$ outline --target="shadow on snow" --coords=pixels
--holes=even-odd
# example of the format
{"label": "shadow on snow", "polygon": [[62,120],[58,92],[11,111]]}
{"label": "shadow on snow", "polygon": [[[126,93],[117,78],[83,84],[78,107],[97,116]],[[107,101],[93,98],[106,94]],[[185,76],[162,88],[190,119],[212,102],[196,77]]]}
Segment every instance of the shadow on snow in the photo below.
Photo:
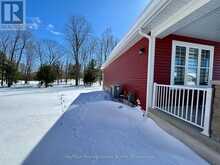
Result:
{"label": "shadow on snow", "polygon": [[52,165],[50,164],[57,165],[63,165],[73,163],[79,164],[80,160],[77,160],[73,162],[73,159],[69,159],[68,157],[72,153],[74,153],[75,142],[71,142],[75,140],[75,136],[73,124],[78,121],[73,122],[74,119],[71,119],[71,115],[75,115],[73,114],[80,110],[80,106],[89,103],[97,102],[102,101],[106,101],[110,100],[110,97],[106,92],[100,91],[97,92],[83,93],[78,96],[73,102],[68,109],[56,122],[52,127],[40,141],[22,163],[24,165],[37,165],[41,164],[46,165]]}

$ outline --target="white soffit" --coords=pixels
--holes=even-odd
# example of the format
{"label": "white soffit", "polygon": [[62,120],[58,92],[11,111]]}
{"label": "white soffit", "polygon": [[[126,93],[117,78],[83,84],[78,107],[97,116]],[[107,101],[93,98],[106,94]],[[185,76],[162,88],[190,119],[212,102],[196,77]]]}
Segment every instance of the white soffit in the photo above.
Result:
{"label": "white soffit", "polygon": [[[205,16],[201,18],[182,28],[175,32],[175,34],[187,36],[204,39],[208,40],[219,41],[220,41],[220,7],[215,10],[209,13]],[[220,0],[219,3],[220,5]]]}
{"label": "white soffit", "polygon": [[[220,0],[193,0],[177,12],[169,17],[165,22],[163,22],[152,30],[152,32],[160,38],[163,38],[170,34],[177,33],[175,34],[180,34],[180,30],[181,31],[188,28],[188,27],[196,22],[200,22],[198,21],[201,20],[205,19],[208,14],[209,16],[211,12],[212,13],[220,7]],[[211,20],[209,17],[206,21],[206,24],[208,19]]]}

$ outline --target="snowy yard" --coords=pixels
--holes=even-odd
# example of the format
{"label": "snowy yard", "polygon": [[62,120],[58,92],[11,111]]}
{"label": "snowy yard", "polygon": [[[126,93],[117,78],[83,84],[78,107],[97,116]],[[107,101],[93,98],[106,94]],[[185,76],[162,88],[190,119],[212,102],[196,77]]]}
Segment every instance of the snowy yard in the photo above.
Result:
{"label": "snowy yard", "polygon": [[57,88],[41,89],[34,88],[22,89],[0,89],[0,164],[5,165],[16,165],[20,164],[29,165],[59,165],[74,164],[78,165],[101,164],[121,164],[135,164],[139,165],[143,164],[174,165],[197,164],[202,165],[208,163],[183,144],[160,129],[151,119],[143,118],[141,112],[136,108],[131,108],[121,104],[110,101],[109,96],[98,87],[88,88]]}

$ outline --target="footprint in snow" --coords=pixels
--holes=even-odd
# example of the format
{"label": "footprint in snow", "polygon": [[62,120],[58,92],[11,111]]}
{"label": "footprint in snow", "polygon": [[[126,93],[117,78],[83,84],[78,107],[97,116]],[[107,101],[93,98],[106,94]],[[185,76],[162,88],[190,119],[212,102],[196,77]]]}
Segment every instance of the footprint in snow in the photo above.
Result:
{"label": "footprint in snow", "polygon": [[123,109],[123,106],[120,105],[118,108],[119,109]]}

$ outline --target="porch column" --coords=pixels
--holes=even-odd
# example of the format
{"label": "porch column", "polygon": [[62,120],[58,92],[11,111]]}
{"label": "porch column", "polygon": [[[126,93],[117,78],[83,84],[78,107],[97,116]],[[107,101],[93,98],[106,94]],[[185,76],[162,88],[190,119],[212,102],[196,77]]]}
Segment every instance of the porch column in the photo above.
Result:
{"label": "porch column", "polygon": [[155,58],[155,49],[156,41],[156,37],[152,36],[150,36],[149,39],[148,57],[147,78],[147,87],[146,104],[146,111],[148,111],[148,108],[152,108],[153,104],[153,97],[154,81],[154,74]]}

